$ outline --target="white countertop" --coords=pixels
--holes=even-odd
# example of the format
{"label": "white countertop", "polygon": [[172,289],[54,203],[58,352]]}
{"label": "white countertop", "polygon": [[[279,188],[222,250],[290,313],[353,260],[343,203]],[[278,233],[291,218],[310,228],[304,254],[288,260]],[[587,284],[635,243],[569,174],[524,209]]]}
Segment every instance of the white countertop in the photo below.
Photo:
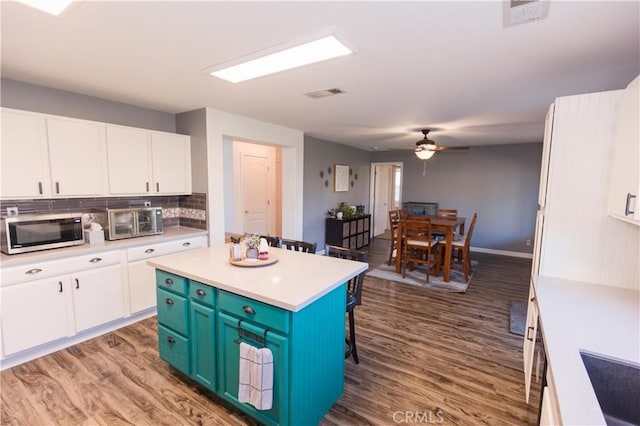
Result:
{"label": "white countertop", "polygon": [[186,227],[177,226],[165,228],[164,233],[151,236],[124,239],[95,244],[85,244],[76,246],[10,255],[2,253],[0,257],[0,266],[6,267],[17,266],[39,262],[59,259],[72,256],[83,255],[109,250],[114,250],[128,248],[143,245],[152,244],[170,241],[186,237],[192,237],[202,235],[207,235],[208,231],[204,230]]}
{"label": "white countertop", "polygon": [[544,343],[560,409],[562,423],[566,425],[579,425],[606,424],[579,351],[584,350],[613,358],[640,363],[640,291],[610,286],[599,285],[534,275],[534,289],[539,310]]}
{"label": "white countertop", "polygon": [[367,269],[369,264],[325,256],[315,255],[270,247],[270,252],[278,256],[278,261],[270,265],[255,267],[244,267],[231,265],[228,260],[229,256],[229,245],[219,244],[208,248],[196,250],[180,254],[159,257],[149,260],[148,264],[165,271],[189,278],[208,285],[291,311],[298,311],[339,286],[352,277]]}

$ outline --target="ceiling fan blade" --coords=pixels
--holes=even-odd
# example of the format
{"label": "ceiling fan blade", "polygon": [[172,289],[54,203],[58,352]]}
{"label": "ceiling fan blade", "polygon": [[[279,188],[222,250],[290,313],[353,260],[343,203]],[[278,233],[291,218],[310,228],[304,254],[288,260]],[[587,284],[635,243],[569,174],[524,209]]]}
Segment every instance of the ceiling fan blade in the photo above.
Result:
{"label": "ceiling fan blade", "polygon": [[438,146],[434,149],[437,151],[454,150],[468,150],[469,148],[468,146],[462,147],[452,147]]}

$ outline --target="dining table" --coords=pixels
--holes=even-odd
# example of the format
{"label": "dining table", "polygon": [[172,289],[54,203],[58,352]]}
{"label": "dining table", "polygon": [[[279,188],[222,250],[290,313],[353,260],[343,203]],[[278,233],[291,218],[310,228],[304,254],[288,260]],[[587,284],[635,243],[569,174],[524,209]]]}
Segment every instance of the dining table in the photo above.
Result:
{"label": "dining table", "polygon": [[[395,271],[401,274],[402,256],[402,237],[404,225],[408,221],[412,221],[430,219],[432,231],[440,232],[444,232],[444,240],[439,243],[444,242],[445,248],[443,266],[443,282],[450,282],[450,277],[452,250],[452,243],[456,228],[459,235],[464,235],[466,217],[456,216],[458,217],[430,216],[421,215],[419,216],[409,216],[398,220],[397,241],[397,247]],[[439,265],[437,261],[435,273],[439,274]]]}

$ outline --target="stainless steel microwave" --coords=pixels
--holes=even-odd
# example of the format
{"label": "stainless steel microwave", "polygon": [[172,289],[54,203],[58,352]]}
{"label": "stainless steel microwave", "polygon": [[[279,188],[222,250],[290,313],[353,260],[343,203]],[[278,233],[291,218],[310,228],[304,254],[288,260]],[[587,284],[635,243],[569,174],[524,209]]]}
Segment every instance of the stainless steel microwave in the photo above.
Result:
{"label": "stainless steel microwave", "polygon": [[109,240],[114,240],[159,234],[163,233],[163,214],[162,207],[145,207],[141,208],[106,209],[99,212],[96,217],[103,227],[105,231],[105,238]]}
{"label": "stainless steel microwave", "polygon": [[82,213],[61,213],[59,214],[29,215],[21,215],[2,218],[1,237],[1,252],[8,254],[15,254],[84,244]]}

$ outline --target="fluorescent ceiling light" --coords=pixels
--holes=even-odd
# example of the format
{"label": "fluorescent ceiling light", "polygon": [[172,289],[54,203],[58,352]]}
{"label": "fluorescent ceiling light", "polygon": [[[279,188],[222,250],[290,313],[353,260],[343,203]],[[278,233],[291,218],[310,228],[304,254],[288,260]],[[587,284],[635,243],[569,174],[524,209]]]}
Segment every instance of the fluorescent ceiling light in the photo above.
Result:
{"label": "fluorescent ceiling light", "polygon": [[318,62],[337,57],[347,55],[353,52],[342,44],[333,35],[317,40],[242,63],[212,72],[211,75],[234,83],[243,81]]}
{"label": "fluorescent ceiling light", "polygon": [[17,0],[24,4],[35,8],[50,14],[57,16],[61,14],[74,0]]}

